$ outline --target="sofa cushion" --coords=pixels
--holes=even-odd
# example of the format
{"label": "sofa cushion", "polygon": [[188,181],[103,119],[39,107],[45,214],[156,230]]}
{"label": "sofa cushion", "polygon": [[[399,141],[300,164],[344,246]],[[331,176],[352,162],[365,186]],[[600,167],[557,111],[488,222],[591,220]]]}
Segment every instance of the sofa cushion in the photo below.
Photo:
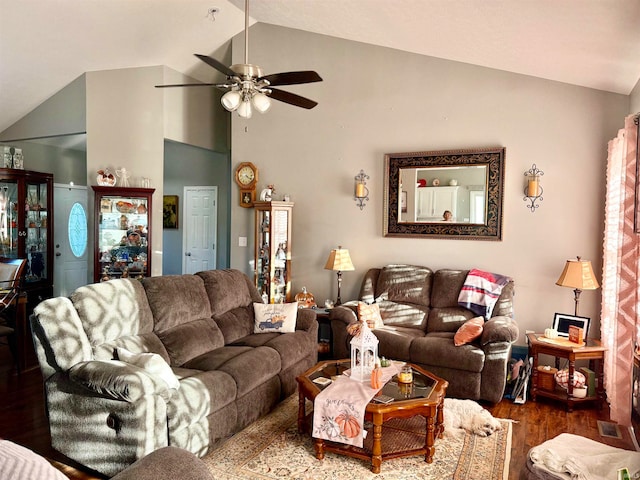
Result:
{"label": "sofa cushion", "polygon": [[467,321],[475,316],[474,313],[462,307],[452,307],[432,308],[430,312],[427,327],[427,333],[440,332],[447,332],[454,333]]}
{"label": "sofa cushion", "polygon": [[209,270],[196,273],[196,275],[203,279],[205,288],[208,296],[211,308],[211,312],[214,317],[237,308],[249,306],[254,302],[262,302],[262,299],[254,285],[250,281],[246,275],[239,271],[235,270]]}
{"label": "sofa cushion", "polygon": [[435,308],[454,307],[458,307],[458,297],[467,276],[468,270],[441,269],[435,272],[433,282],[431,302],[431,306]]}
{"label": "sofa cushion", "polygon": [[474,317],[463,324],[456,332],[454,336],[454,345],[459,346],[464,345],[473,341],[481,336],[483,331],[484,317]]}
{"label": "sofa cushion", "polygon": [[359,320],[366,322],[368,326],[371,330],[382,327],[384,324],[381,317],[380,311],[379,304],[375,303],[371,304],[367,304],[364,302],[358,302],[357,311],[358,316]]}
{"label": "sofa cushion", "polygon": [[413,266],[409,265],[387,265],[382,270],[378,278],[376,289],[376,299],[382,299],[397,302],[410,303],[428,307],[430,303],[432,279],[433,274],[432,270],[426,267]]}
{"label": "sofa cushion", "polygon": [[411,361],[410,352],[411,343],[417,338],[424,336],[424,331],[413,328],[407,328],[399,326],[390,326],[386,325],[377,329],[373,332],[379,341],[379,355],[398,360],[407,361]]}
{"label": "sofa cushion", "polygon": [[[71,300],[77,312],[94,352],[95,358],[105,360],[112,358],[113,351],[111,347],[111,343],[122,337],[149,334],[147,343],[143,338],[139,341],[145,345],[144,350],[159,354],[168,360],[167,352],[161,348],[159,343],[152,340],[153,334],[153,317],[144,288],[138,280],[126,279],[118,279],[100,283],[92,284],[80,287],[71,294]],[[109,348],[100,348],[102,344],[109,344]]]}
{"label": "sofa cushion", "polygon": [[381,315],[384,325],[410,327],[418,329],[424,333],[430,309],[427,306],[415,304],[407,304],[384,300],[379,302]]}
{"label": "sofa cushion", "polygon": [[255,324],[253,333],[257,334],[262,333],[274,332],[283,333],[291,333],[295,331],[296,327],[296,322],[298,307],[298,303],[270,304],[266,304],[259,302],[253,302]]}
{"label": "sofa cushion", "polygon": [[254,329],[254,314],[253,303],[243,307],[239,307],[227,312],[222,313],[214,316],[213,319],[221,330],[226,345],[233,343],[237,340],[253,333]]}
{"label": "sofa cushion", "polygon": [[473,345],[469,344],[458,347],[455,346],[453,340],[454,333],[433,333],[423,337],[414,339],[410,347],[410,353],[412,362],[428,366],[430,365],[453,368],[477,373],[482,372],[484,365],[485,355],[483,350]]}
{"label": "sofa cushion", "polygon": [[199,277],[194,275],[169,275],[156,277],[147,277],[142,282],[147,294],[155,323],[154,330],[164,345],[169,355],[171,366],[180,366],[192,359],[210,350],[224,345],[224,338],[216,323],[211,318],[211,312],[208,299],[203,280]]}
{"label": "sofa cushion", "polygon": [[241,397],[251,390],[265,382],[270,378],[275,376],[281,371],[281,363],[279,354],[274,349],[264,346],[254,348],[242,346],[226,346],[212,351],[198,357],[187,363],[184,367],[208,371],[218,370],[227,373],[235,380],[237,388],[237,397]]}
{"label": "sofa cushion", "polygon": [[176,391],[167,404],[167,417],[169,431],[175,431],[195,423],[213,413],[234,402],[237,394],[236,382],[231,376],[224,372],[216,370],[202,371],[180,380],[180,389]]}

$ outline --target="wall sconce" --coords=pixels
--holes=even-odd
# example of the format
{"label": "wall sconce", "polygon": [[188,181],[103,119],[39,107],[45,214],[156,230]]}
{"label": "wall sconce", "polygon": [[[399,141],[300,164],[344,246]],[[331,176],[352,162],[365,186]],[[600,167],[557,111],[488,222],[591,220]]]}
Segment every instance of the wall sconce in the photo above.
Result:
{"label": "wall sconce", "polygon": [[355,194],[354,199],[361,210],[364,208],[365,204],[364,202],[369,200],[368,196],[369,192],[368,188],[366,186],[366,182],[370,177],[361,170],[359,174],[354,177],[355,181]]}
{"label": "wall sconce", "polygon": [[524,192],[525,196],[523,200],[526,202],[529,200],[530,204],[526,206],[533,212],[540,206],[535,202],[543,200],[542,194],[543,190],[540,184],[540,178],[545,173],[537,168],[536,164],[532,164],[532,168],[525,172],[524,175],[527,179],[527,184],[525,187]]}

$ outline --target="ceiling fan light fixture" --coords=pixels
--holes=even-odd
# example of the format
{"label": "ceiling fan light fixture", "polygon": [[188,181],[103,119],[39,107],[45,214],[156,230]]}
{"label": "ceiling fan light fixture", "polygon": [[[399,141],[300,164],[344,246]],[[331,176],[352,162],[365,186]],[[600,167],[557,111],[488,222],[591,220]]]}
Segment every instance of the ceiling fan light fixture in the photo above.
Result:
{"label": "ceiling fan light fixture", "polygon": [[248,119],[252,117],[252,112],[251,101],[247,99],[241,102],[237,109],[237,112],[240,117]]}
{"label": "ceiling fan light fixture", "polygon": [[229,111],[232,112],[238,109],[240,105],[242,100],[241,95],[238,91],[232,90],[224,94],[221,99],[221,102],[224,108]]}
{"label": "ceiling fan light fixture", "polygon": [[258,92],[252,98],[253,107],[260,113],[264,113],[268,111],[271,105],[271,100],[266,94]]}

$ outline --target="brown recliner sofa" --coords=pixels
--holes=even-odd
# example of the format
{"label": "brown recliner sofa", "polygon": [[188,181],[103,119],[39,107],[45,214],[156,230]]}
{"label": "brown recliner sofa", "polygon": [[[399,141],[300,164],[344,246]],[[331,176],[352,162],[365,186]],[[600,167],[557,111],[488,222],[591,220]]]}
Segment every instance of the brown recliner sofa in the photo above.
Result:
{"label": "brown recliner sofa", "polygon": [[[458,305],[458,297],[467,276],[468,270],[442,269],[434,272],[426,267],[407,265],[389,265],[382,268],[372,268],[366,273],[360,289],[359,300],[366,303],[378,303],[384,326],[373,331],[379,341],[379,355],[416,364],[441,377],[449,382],[447,396],[497,402],[503,397],[507,375],[507,365],[510,358],[511,346],[517,340],[519,331],[513,316],[514,285],[512,280],[504,287],[489,320],[484,323],[482,335],[468,345],[454,346],[454,335],[461,325],[477,315],[468,309]],[[337,359],[350,357],[350,336],[347,331],[347,325],[357,321],[357,301],[352,301],[332,309],[330,314],[333,342],[333,354]]]}
{"label": "brown recliner sofa", "polygon": [[[53,448],[79,463],[110,476],[153,451],[168,445],[182,448],[200,456],[269,411],[282,400],[296,391],[296,377],[317,362],[317,320],[313,310],[298,310],[295,333],[254,333],[254,302],[262,303],[259,293],[247,276],[237,270],[211,270],[195,274],[152,277],[141,280],[121,279],[80,287],[69,298],[61,297],[45,300],[35,308],[31,323],[39,362],[43,373],[47,408]],[[114,351],[119,347],[132,353],[156,353],[170,366],[169,377],[179,379],[179,387],[173,388],[155,373],[130,363],[115,360]]]}

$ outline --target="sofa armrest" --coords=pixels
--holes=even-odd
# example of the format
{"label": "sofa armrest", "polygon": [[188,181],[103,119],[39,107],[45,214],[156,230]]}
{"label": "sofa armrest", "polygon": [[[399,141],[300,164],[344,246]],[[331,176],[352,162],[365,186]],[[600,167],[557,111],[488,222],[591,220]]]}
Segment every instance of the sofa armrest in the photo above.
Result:
{"label": "sofa armrest", "polygon": [[519,331],[517,324],[511,317],[505,316],[496,316],[485,322],[481,339],[481,345],[485,345],[496,342],[504,342],[513,343],[518,339]]}
{"label": "sofa armrest", "polygon": [[301,330],[305,331],[310,332],[317,323],[316,319],[318,314],[312,309],[306,308],[299,308],[297,311],[296,326],[296,330]]}
{"label": "sofa armrest", "polygon": [[344,323],[345,327],[350,324],[355,322],[358,320],[357,313],[357,309],[358,301],[350,301],[339,306],[335,307],[330,311],[329,315],[329,319],[333,324],[333,320]]}
{"label": "sofa armrest", "polygon": [[148,374],[140,367],[115,360],[111,361],[101,361],[93,360],[78,363],[68,370],[70,380],[102,396],[116,400],[120,400],[133,403],[146,395],[158,395],[166,399],[170,398],[173,391],[169,389],[165,381],[154,377]]}
{"label": "sofa armrest", "polygon": [[140,459],[112,478],[112,480],[152,480],[169,479],[192,480],[202,480],[213,479],[205,463],[194,454],[186,450],[172,446],[168,446],[155,451]]}

